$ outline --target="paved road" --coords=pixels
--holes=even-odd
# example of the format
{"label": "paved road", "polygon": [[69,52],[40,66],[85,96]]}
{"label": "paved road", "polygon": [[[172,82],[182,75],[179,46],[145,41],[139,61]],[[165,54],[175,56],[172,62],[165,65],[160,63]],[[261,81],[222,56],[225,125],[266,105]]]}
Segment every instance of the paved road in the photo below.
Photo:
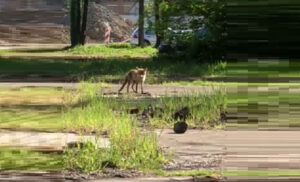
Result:
{"label": "paved road", "polygon": [[244,178],[238,177],[230,179],[223,179],[219,180],[211,178],[199,177],[162,177],[140,178],[109,178],[94,180],[87,180],[83,179],[69,178],[63,175],[55,174],[13,174],[15,175],[0,174],[0,181],[3,182],[41,182],[39,181],[48,182],[79,182],[83,181],[94,182],[299,182],[300,178],[289,178],[285,177],[273,178],[266,178],[262,177],[256,178]]}
{"label": "paved road", "polygon": [[248,169],[261,169],[266,170],[270,169],[277,170],[300,170],[300,131],[236,131],[192,130],[188,130],[185,134],[179,135],[175,134],[170,130],[163,130],[159,138],[160,145],[165,147],[170,151],[175,151],[175,158],[182,163],[189,163],[197,165],[201,161],[206,161],[207,167],[218,168],[213,164],[219,164],[221,169],[225,170]]}
{"label": "paved road", "polygon": [[[170,165],[165,168],[170,169],[176,169],[180,170],[185,169],[221,169],[225,170],[248,169],[261,169],[266,170],[270,169],[277,170],[300,170],[300,131],[228,131],[200,130],[189,130],[184,134],[174,134],[172,130],[167,129],[165,130],[155,130],[158,134],[159,144],[167,151],[174,152],[174,160]],[[23,132],[16,132],[0,130],[0,146],[13,147],[25,147],[37,149],[62,150],[64,146],[68,143],[80,140],[80,136],[74,134],[60,133]],[[102,147],[108,147],[109,141],[105,138],[99,141]],[[95,138],[91,136],[84,136],[85,140],[95,141]]]}
{"label": "paved road", "polygon": [[[95,142],[96,140],[94,136],[80,136],[76,134],[70,133],[59,133],[37,132],[29,132],[15,131],[1,130],[0,128],[0,147],[21,147],[33,149],[39,151],[63,151],[66,145],[70,143],[75,143],[79,141],[90,141]],[[97,143],[100,148],[107,147],[109,146],[109,140],[106,138],[100,138],[102,139],[97,139]]]}

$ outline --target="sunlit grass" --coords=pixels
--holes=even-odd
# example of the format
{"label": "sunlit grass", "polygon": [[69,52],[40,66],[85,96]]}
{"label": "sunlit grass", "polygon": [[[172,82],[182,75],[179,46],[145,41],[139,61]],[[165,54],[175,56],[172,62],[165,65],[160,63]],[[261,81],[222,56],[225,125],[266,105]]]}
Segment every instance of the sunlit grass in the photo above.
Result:
{"label": "sunlit grass", "polygon": [[60,105],[64,103],[64,93],[62,89],[53,88],[45,87],[23,87],[19,88],[11,89],[4,88],[0,88],[0,105],[27,105]]}
{"label": "sunlit grass", "polygon": [[60,171],[63,169],[62,156],[63,155],[55,154],[45,154],[43,153],[20,149],[5,149],[1,148],[0,151],[0,170],[3,171],[11,170],[28,171]]}
{"label": "sunlit grass", "polygon": [[158,51],[154,48],[149,46],[149,47],[142,48],[137,46],[131,45],[128,43],[122,43],[124,44],[117,43],[113,43],[115,44],[105,45],[98,45],[82,46],[78,46],[74,48],[67,51],[66,52],[66,53],[79,54],[84,54],[88,55],[97,54],[101,54],[105,56],[116,57],[129,57],[148,56],[148,57],[156,55]]}
{"label": "sunlit grass", "polygon": [[1,117],[0,118],[0,128],[12,129],[17,130],[23,130],[46,131],[63,131],[64,127],[64,125],[62,119],[61,111],[61,107],[59,107],[39,108],[42,106],[37,106],[36,108],[34,107],[25,107],[21,108],[15,107],[2,108],[0,112]]}

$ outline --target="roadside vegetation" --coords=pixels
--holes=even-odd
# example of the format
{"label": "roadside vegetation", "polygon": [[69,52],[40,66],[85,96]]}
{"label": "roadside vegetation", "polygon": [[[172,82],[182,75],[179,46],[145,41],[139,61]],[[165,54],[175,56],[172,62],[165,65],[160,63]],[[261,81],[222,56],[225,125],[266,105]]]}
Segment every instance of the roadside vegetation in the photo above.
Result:
{"label": "roadside vegetation", "polygon": [[[104,134],[108,136],[111,143],[109,149],[99,149],[96,145],[89,143],[75,148],[76,156],[73,149],[67,150],[65,161],[67,169],[78,169],[82,172],[96,171],[112,165],[118,167],[127,169],[132,168],[142,170],[160,170],[168,158],[159,147],[157,141],[156,134],[151,132],[151,127],[172,127],[175,121],[172,118],[172,114],[182,107],[187,106],[191,108],[191,116],[187,119],[191,126],[196,126],[213,127],[219,118],[220,110],[220,106],[225,108],[225,96],[223,92],[217,91],[207,95],[195,94],[179,97],[163,97],[157,100],[152,98],[150,101],[141,100],[126,96],[118,99],[104,97],[99,91],[97,85],[86,83],[82,83],[78,93],[72,95],[78,98],[79,103],[84,104],[80,107],[74,108],[70,107],[64,115],[64,120],[67,130],[75,131],[81,133],[94,133],[100,136]],[[160,112],[155,116],[149,120],[139,120],[136,115],[130,115],[130,109],[135,108],[139,110],[146,108],[149,104],[162,106]]]}
{"label": "roadside vegetation", "polygon": [[79,89],[80,91],[79,102],[89,102],[81,108],[76,108],[66,112],[64,118],[66,124],[66,128],[71,128],[76,131],[82,133],[91,130],[97,134],[95,135],[101,135],[105,130],[110,140],[110,146],[106,149],[101,149],[92,143],[87,143],[74,149],[68,149],[65,155],[65,167],[70,170],[78,170],[81,172],[86,172],[99,171],[106,167],[116,167],[126,169],[131,169],[148,170],[161,168],[166,159],[164,154],[158,145],[156,135],[150,131],[144,133],[138,128],[137,119],[131,117],[126,112],[122,113],[115,113],[111,106],[116,102],[112,99],[107,99],[97,94],[98,87],[88,87],[88,84],[84,83]]}

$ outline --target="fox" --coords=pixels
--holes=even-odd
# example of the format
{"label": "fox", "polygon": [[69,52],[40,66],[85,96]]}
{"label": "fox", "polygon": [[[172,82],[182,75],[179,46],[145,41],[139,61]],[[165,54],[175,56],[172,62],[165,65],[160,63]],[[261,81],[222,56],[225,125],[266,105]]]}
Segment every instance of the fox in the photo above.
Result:
{"label": "fox", "polygon": [[[141,86],[141,93],[144,94],[143,85],[146,79],[146,75],[148,71],[148,69],[146,68],[141,68],[137,67],[134,69],[130,70],[127,74],[125,78],[125,80],[123,84],[119,90],[118,93],[120,93],[122,91],[126,84],[127,84],[127,93],[129,93],[129,88],[131,83],[132,84],[131,86],[132,90],[136,93],[138,93],[138,84],[142,85]],[[136,90],[134,90],[134,85],[136,86]]]}

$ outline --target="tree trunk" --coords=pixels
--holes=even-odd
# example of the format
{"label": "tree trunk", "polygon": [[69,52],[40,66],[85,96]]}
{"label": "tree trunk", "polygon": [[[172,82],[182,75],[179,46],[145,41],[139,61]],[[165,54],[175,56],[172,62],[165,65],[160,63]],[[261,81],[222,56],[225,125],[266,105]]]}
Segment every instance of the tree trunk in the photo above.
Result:
{"label": "tree trunk", "polygon": [[84,45],[86,41],[86,30],[87,20],[88,10],[88,6],[89,0],[84,0],[83,9],[82,25],[81,26],[80,44]]}
{"label": "tree trunk", "polygon": [[73,47],[77,45],[78,43],[78,35],[79,33],[77,27],[78,27],[77,23],[78,25],[77,12],[78,14],[77,7],[78,9],[77,4],[77,0],[71,0],[70,3],[71,3],[70,6],[70,27],[71,31],[70,29],[71,43],[71,47]]}
{"label": "tree trunk", "polygon": [[154,5],[155,21],[155,33],[157,37],[157,40],[155,46],[156,48],[160,45],[161,41],[161,34],[159,30],[160,22],[160,10],[159,6],[160,4],[160,0],[154,0]]}
{"label": "tree trunk", "polygon": [[138,44],[139,42],[139,46],[144,47],[144,0],[139,0],[139,32],[138,30],[139,34],[139,35],[138,39],[139,37],[138,41],[139,40]]}
{"label": "tree trunk", "polygon": [[81,1],[83,0],[76,0],[76,4],[77,10],[76,8],[77,13],[75,14],[77,14],[76,21],[77,21],[76,26],[77,24],[76,28],[78,32],[77,36],[78,38],[78,44],[80,43],[80,39],[81,27]]}

